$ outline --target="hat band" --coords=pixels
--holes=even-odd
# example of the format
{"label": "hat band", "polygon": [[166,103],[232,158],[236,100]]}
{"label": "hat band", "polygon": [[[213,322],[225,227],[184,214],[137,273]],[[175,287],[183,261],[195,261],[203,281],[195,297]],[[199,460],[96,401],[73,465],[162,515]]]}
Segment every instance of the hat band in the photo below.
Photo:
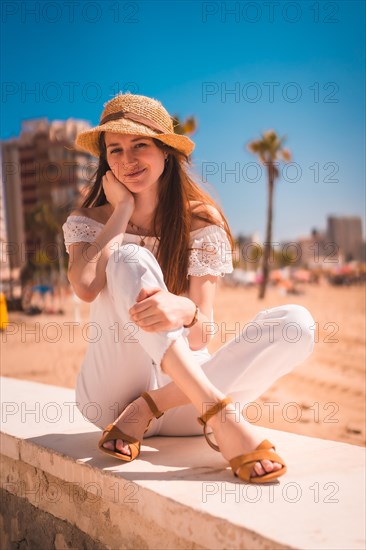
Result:
{"label": "hat band", "polygon": [[99,124],[102,125],[110,121],[117,120],[124,118],[129,119],[133,121],[141,124],[148,127],[153,130],[159,133],[170,133],[165,129],[156,123],[145,117],[134,113],[122,111],[118,111],[107,115],[102,118]]}

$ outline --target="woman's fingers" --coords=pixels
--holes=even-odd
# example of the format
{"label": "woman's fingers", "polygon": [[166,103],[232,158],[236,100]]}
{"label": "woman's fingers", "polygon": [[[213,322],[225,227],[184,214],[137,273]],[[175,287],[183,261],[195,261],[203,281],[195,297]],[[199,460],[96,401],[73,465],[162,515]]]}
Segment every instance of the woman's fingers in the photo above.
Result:
{"label": "woman's fingers", "polygon": [[[141,327],[147,330],[160,331],[173,330],[179,328],[180,324],[180,311],[175,301],[177,297],[159,287],[154,288],[141,289],[137,297],[137,302],[129,310],[131,320]],[[141,301],[138,301],[140,297]]]}
{"label": "woman's fingers", "polygon": [[[130,315],[137,315],[142,312],[147,311],[151,309],[156,309],[157,304],[159,303],[155,300],[149,300],[149,299],[152,295],[157,293],[159,289],[154,290],[154,289],[149,290],[145,291],[145,289],[141,289],[145,292],[149,293],[149,296],[146,296],[132,306],[129,311]],[[141,294],[142,290],[138,295],[137,299],[140,295],[144,295],[145,294]]]}
{"label": "woman's fingers", "polygon": [[117,179],[111,170],[110,170],[105,173],[102,179],[102,183],[105,194],[109,203],[114,206],[119,202],[124,201],[128,201],[132,199],[134,204],[134,199],[132,194],[122,182]]}
{"label": "woman's fingers", "polygon": [[139,327],[144,330],[154,332],[164,331],[173,329],[172,323],[168,320],[159,314],[153,314],[145,311],[136,315],[131,315],[131,320]]}
{"label": "woman's fingers", "polygon": [[144,300],[162,290],[160,287],[156,287],[152,288],[142,288],[136,298],[136,302],[140,302]]}
{"label": "woman's fingers", "polygon": [[136,324],[142,324],[146,325],[151,324],[151,321],[156,322],[161,321],[159,315],[148,312],[145,311],[138,314],[132,315],[131,318]]}

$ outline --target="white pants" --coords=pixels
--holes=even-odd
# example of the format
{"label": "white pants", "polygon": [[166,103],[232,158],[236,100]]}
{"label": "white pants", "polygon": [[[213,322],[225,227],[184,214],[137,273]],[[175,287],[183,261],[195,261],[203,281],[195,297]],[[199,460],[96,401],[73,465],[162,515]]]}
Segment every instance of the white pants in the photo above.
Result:
{"label": "white pants", "polygon": [[[141,288],[159,287],[166,289],[162,271],[155,257],[149,250],[136,245],[132,255],[130,245],[121,245],[110,258],[106,268],[107,284],[96,300],[91,305],[91,320],[90,327],[95,329],[95,337],[90,336],[87,351],[78,379],[76,391],[76,402],[83,415],[97,426],[103,428],[117,417],[126,405],[134,400],[144,391],[161,387],[172,381],[160,368],[161,361],[167,348],[181,335],[187,341],[189,330],[182,327],[173,331],[154,333],[144,331],[131,322],[128,311],[136,302],[136,298]],[[280,377],[288,373],[311,354],[314,346],[314,320],[306,308],[292,304],[261,311],[250,322],[245,324],[232,340],[225,344],[211,356],[206,349],[192,353],[212,383],[225,394],[230,394],[241,407],[257,398]],[[202,434],[202,428],[197,421],[198,414],[192,404],[169,410],[160,419],[152,421],[146,436],[157,435],[178,436]]]}

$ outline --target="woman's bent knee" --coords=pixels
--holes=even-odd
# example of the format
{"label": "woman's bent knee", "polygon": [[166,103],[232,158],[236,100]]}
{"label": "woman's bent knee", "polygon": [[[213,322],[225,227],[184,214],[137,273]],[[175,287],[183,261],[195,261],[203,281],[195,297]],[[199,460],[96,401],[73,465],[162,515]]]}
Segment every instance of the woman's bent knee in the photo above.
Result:
{"label": "woman's bent knee", "polygon": [[[116,290],[121,291],[121,281],[123,280],[123,287],[125,292],[129,290],[134,290],[137,282],[144,280],[148,286],[160,286],[165,289],[166,288],[162,271],[153,254],[148,250],[132,243],[119,246],[109,258],[106,268],[106,275],[108,286],[112,291]],[[127,287],[129,282],[132,288]]]}
{"label": "woman's bent knee", "polygon": [[282,346],[289,346],[291,352],[295,352],[299,362],[303,361],[313,350],[314,346],[315,321],[310,313],[305,307],[295,304],[289,304],[280,306],[261,311],[255,319],[263,323],[271,336],[270,340],[277,339],[278,344]]}
{"label": "woman's bent knee", "polygon": [[296,350],[297,355],[301,354],[303,360],[309,355],[311,354],[314,348],[315,322],[309,310],[300,305],[294,304],[290,304],[286,306],[287,314],[285,317],[282,331],[285,341],[297,343]]}

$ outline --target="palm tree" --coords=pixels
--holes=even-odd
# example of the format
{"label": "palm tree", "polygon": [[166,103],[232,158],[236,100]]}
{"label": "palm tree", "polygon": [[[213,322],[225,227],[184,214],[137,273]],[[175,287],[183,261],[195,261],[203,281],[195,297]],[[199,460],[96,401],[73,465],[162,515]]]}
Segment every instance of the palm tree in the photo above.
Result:
{"label": "palm tree", "polygon": [[273,199],[275,179],[279,177],[279,171],[276,165],[281,160],[288,162],[291,158],[291,154],[289,150],[283,148],[282,145],[286,138],[286,136],[279,138],[274,130],[269,130],[264,133],[260,139],[250,142],[247,147],[250,152],[258,155],[261,163],[267,167],[268,185],[268,196],[267,219],[266,238],[263,257],[262,278],[259,291],[259,299],[264,299],[266,288],[269,276],[269,262],[272,238]]}
{"label": "palm tree", "polygon": [[183,122],[178,115],[174,115],[173,117],[174,132],[181,135],[190,134],[191,134],[195,132],[197,128],[197,123],[196,119],[192,116],[188,117]]}

